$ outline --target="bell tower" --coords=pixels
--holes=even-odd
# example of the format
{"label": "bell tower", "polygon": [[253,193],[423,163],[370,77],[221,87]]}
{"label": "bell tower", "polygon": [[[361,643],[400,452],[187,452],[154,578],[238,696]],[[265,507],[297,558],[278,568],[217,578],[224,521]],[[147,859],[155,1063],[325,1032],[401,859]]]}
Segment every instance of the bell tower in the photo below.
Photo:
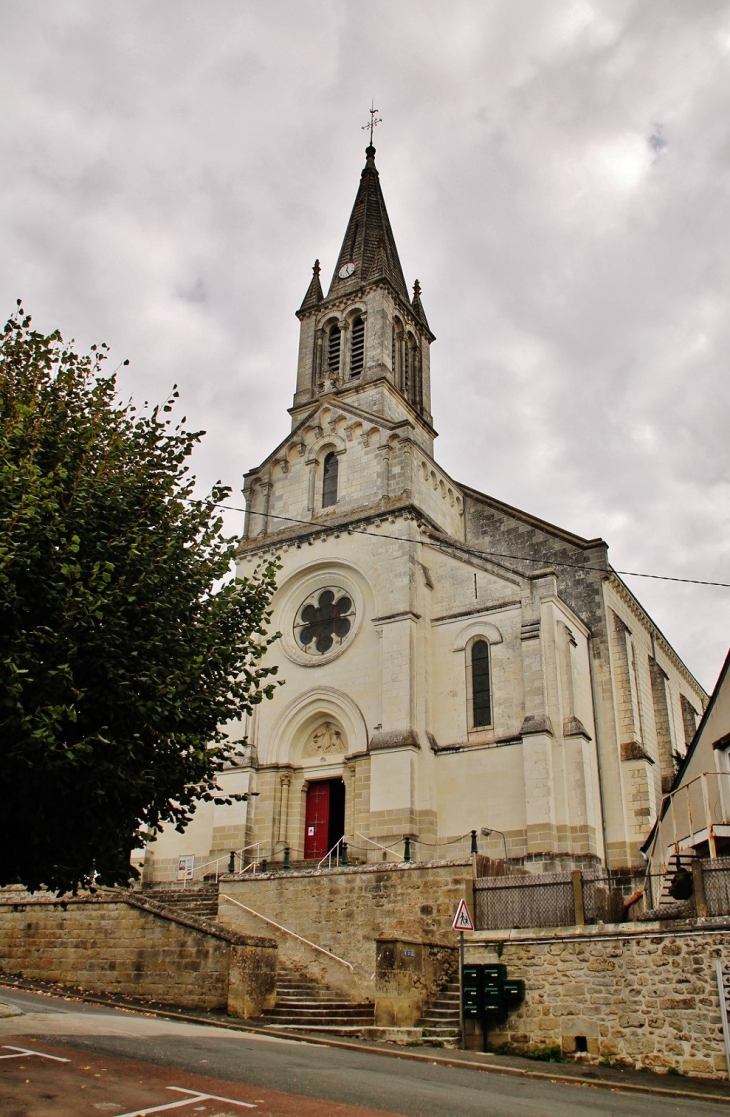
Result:
{"label": "bell tower", "polygon": [[354,406],[392,420],[406,412],[418,431],[418,440],[431,455],[434,435],[431,412],[429,347],[434,339],[423,308],[417,279],[410,298],[387,213],[371,141],[366,150],[366,163],[326,297],[321,286],[319,261],[315,261],[312,278],[297,316],[301,323],[296,393],[291,410],[293,428],[322,397],[344,398]]}

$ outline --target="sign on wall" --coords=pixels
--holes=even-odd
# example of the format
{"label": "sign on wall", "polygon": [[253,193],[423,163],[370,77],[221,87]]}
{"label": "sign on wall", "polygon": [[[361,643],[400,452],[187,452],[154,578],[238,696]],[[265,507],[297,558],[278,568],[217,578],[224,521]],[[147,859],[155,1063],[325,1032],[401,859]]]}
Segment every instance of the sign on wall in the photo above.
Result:
{"label": "sign on wall", "polygon": [[186,880],[193,880],[195,856],[191,855],[179,856],[178,865],[177,880]]}

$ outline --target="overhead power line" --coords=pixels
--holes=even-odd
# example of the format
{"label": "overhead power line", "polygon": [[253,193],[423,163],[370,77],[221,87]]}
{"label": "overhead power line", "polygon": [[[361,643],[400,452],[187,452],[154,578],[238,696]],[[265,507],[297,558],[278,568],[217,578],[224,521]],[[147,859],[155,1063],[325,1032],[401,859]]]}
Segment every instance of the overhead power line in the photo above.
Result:
{"label": "overhead power line", "polygon": [[[533,558],[529,556],[509,554],[478,549],[478,553],[488,558],[553,565],[606,574],[606,568],[543,557]],[[730,583],[708,580],[622,570],[610,568],[614,573],[624,576],[687,584],[717,587],[730,589]],[[265,513],[231,505],[213,502],[213,506],[230,511],[235,511],[272,520],[279,520],[320,530],[324,529],[331,530],[333,525],[317,525],[308,520],[299,519],[274,513]],[[396,535],[355,527],[348,527],[346,531],[376,538],[411,543],[416,542],[409,537]],[[422,545],[443,551],[444,544],[419,540]],[[206,503],[205,501],[192,498],[184,498],[191,503]]]}

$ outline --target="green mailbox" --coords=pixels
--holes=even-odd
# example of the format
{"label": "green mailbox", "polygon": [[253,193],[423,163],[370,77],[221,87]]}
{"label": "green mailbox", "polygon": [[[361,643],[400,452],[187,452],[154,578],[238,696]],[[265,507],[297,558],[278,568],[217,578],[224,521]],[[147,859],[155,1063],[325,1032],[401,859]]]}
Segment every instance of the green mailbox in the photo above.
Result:
{"label": "green mailbox", "polygon": [[507,972],[506,965],[500,963],[496,964],[481,965],[479,968],[482,972],[482,978],[484,987],[491,986],[498,986],[504,983],[507,978]]}
{"label": "green mailbox", "polygon": [[463,969],[462,988],[464,1016],[472,1018],[481,1017],[483,1008],[482,991],[482,983],[480,971],[481,967],[477,966],[465,966]]}
{"label": "green mailbox", "polygon": [[482,1018],[487,1025],[493,1025],[502,1021],[510,1010],[515,1009],[525,998],[525,983],[521,980],[507,981],[507,970],[504,964],[489,964],[469,965],[463,967],[462,983],[463,1009],[465,1018]]}
{"label": "green mailbox", "polygon": [[502,986],[505,1008],[508,1012],[511,1008],[515,1008],[524,1001],[525,995],[525,982],[521,980],[514,980],[512,981],[505,981]]}

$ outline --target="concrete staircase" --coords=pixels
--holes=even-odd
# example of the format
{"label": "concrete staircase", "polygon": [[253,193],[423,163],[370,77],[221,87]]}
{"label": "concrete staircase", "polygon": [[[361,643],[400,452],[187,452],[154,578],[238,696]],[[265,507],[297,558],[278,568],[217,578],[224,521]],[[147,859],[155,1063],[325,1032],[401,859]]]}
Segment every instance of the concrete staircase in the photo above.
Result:
{"label": "concrete staircase", "polygon": [[423,1043],[432,1046],[457,1047],[461,1038],[460,1013],[460,989],[458,980],[445,985],[434,999],[428,1003],[421,1019]]}
{"label": "concrete staircase", "polygon": [[218,911],[218,884],[213,882],[187,884],[185,888],[178,887],[152,885],[143,887],[143,894],[146,898],[165,905],[175,910],[212,922],[217,921]]}
{"label": "concrete staircase", "polygon": [[345,1034],[358,1034],[365,1028],[374,1026],[374,1006],[371,1002],[355,1003],[344,1000],[337,992],[302,975],[279,969],[277,976],[276,1006],[259,1017],[259,1023],[279,1029],[301,1030]]}

